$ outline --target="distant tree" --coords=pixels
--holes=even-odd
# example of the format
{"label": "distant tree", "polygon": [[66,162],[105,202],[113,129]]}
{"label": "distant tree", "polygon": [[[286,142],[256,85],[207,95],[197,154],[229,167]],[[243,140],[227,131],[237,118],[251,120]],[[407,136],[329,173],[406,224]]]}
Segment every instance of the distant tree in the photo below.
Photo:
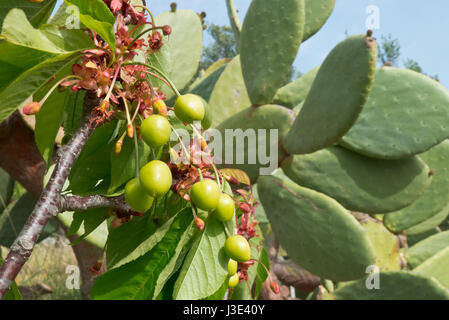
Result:
{"label": "distant tree", "polygon": [[215,24],[211,24],[206,30],[209,33],[213,40],[212,43],[205,47],[202,54],[201,65],[201,69],[206,69],[212,64],[216,61],[225,58],[232,58],[237,55],[237,51],[235,37],[233,32],[231,28],[227,26],[220,26]]}
{"label": "distant tree", "polygon": [[[225,58],[234,58],[238,54],[237,45],[233,31],[231,27],[224,25],[222,26],[214,24],[210,24],[206,30],[212,38],[212,42],[203,49],[202,57],[200,63],[200,67],[197,76],[201,76],[201,71],[206,69],[216,61]],[[297,71],[293,65],[285,80],[283,86],[301,76],[301,72]]]}
{"label": "distant tree", "polygon": [[381,42],[379,46],[379,56],[378,54],[379,59],[382,64],[387,64],[385,63],[390,62],[393,66],[397,66],[399,61],[399,58],[401,54],[400,50],[401,48],[398,39],[393,39],[391,35],[390,33],[388,36],[381,35]]}
{"label": "distant tree", "polygon": [[421,73],[423,73],[423,71],[418,62],[412,59],[408,59],[403,62],[405,68]]}

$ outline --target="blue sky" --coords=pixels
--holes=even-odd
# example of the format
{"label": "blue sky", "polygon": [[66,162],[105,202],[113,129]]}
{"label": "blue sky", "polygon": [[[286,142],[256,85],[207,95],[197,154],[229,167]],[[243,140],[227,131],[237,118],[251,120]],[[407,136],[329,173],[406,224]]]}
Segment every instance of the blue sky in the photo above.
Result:
{"label": "blue sky", "polygon": [[[438,74],[442,84],[449,89],[449,18],[449,0],[433,0],[429,1],[415,0],[336,0],[336,6],[334,11],[324,27],[313,37],[301,45],[295,64],[296,69],[304,73],[322,63],[326,56],[334,46],[345,38],[345,32],[352,34],[366,33],[366,21],[369,16],[366,12],[368,6],[373,5],[379,7],[379,18],[380,28],[374,31],[374,36],[380,39],[382,35],[391,35],[399,40],[401,47],[401,61],[410,58],[418,61],[425,73],[432,75]],[[191,9],[197,12],[205,11],[207,14],[206,21],[217,24],[229,24],[224,0],[176,0],[179,9]],[[169,9],[170,0],[147,0],[147,5],[156,15]],[[251,0],[234,0],[241,19],[243,19]],[[205,34],[204,41],[206,45],[210,42],[210,38]]]}

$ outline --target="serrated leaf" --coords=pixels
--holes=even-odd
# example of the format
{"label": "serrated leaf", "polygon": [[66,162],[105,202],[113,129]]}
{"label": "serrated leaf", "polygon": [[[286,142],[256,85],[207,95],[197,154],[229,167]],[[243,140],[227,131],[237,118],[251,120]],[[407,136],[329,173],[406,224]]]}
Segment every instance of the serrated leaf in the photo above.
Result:
{"label": "serrated leaf", "polygon": [[189,299],[190,300],[203,299],[215,293],[222,285],[227,276],[227,264],[229,259],[225,253],[223,247],[226,240],[226,236],[223,225],[220,221],[210,217],[206,222],[206,227],[193,244],[186,258],[177,281],[174,288],[173,298],[177,300]]}
{"label": "serrated leaf", "polygon": [[247,174],[243,171],[238,169],[228,168],[224,168],[219,170],[222,173],[227,176],[235,178],[237,181],[243,184],[247,185],[251,185],[250,179]]}
{"label": "serrated leaf", "polygon": [[[108,228],[107,221],[103,221],[99,226],[88,234],[83,240],[84,240],[92,244],[101,249],[103,249],[106,243],[108,236]],[[74,218],[74,212],[62,212],[57,217],[62,224],[68,228],[72,225]],[[83,223],[81,224],[76,232],[77,236],[82,236],[85,232]]]}
{"label": "serrated leaf", "polygon": [[[108,217],[108,208],[96,208],[94,209],[89,209],[85,211],[81,212],[75,212],[73,215],[73,219],[72,224],[69,230],[69,234],[73,234],[78,232],[79,237],[74,241],[73,240],[72,245],[75,245],[82,241],[99,227]],[[73,224],[77,226],[72,228],[72,227]]]}
{"label": "serrated leaf", "polygon": [[91,297],[96,300],[112,299],[141,300],[155,299],[159,294],[163,287],[174,271],[178,257],[186,243],[190,240],[189,236],[193,218],[191,208],[186,208],[173,218],[173,221],[167,222],[170,226],[162,239],[149,251],[144,255],[137,259],[118,268],[112,270],[99,277],[91,290]]}
{"label": "serrated leaf", "polygon": [[114,147],[115,142],[108,143],[108,142],[116,127],[117,120],[115,120],[103,125],[97,129],[95,131],[89,139],[83,150],[74,165],[69,176],[70,188],[74,194],[85,195],[96,194],[99,192],[103,193],[103,186],[108,187],[110,182],[111,166],[111,161],[110,154]]}
{"label": "serrated leaf", "polygon": [[0,3],[0,31],[5,17],[11,9],[16,8],[22,9],[25,13],[27,18],[35,28],[39,27],[42,24],[46,22],[52,11],[56,3],[56,0],[45,0],[41,3],[33,2],[26,0],[2,0]]}
{"label": "serrated leaf", "polygon": [[[265,268],[259,263],[258,262],[257,268],[257,272],[256,285],[255,289],[254,298],[257,299],[262,288],[263,282],[268,278],[268,274]],[[269,258],[267,252],[265,248],[262,248],[259,259],[268,270],[270,270],[270,263]]]}
{"label": "serrated leaf", "polygon": [[107,6],[102,0],[91,0],[87,1],[83,0],[65,0],[65,3],[69,5],[74,5],[78,7],[80,15],[79,17],[81,22],[88,28],[98,33],[109,45],[112,51],[115,52],[116,44],[114,29],[115,18],[111,11]]}

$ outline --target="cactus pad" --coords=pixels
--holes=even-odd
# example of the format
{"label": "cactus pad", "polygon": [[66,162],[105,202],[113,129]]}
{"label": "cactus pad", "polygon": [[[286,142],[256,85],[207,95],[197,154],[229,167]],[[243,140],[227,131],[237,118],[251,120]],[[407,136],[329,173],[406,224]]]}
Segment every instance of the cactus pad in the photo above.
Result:
{"label": "cactus pad", "polygon": [[449,246],[430,257],[416,268],[412,271],[427,276],[433,277],[439,281],[443,285],[447,288],[449,288],[449,275],[448,271],[449,261]]}
{"label": "cactus pad", "polygon": [[357,279],[364,276],[366,268],[375,262],[375,251],[365,231],[355,218],[335,200],[313,190],[302,187],[288,180],[283,180],[273,176],[263,176],[258,179],[258,193],[274,232],[291,259],[315,275],[337,281],[344,281]]}
{"label": "cactus pad", "polygon": [[240,51],[243,73],[249,96],[253,104],[260,105],[271,103],[276,92],[281,86],[290,72],[292,64],[296,58],[299,47],[302,40],[305,20],[305,7],[304,0],[253,0],[247,12],[242,28],[240,40]]}
{"label": "cactus pad", "polygon": [[302,109],[289,133],[283,141],[287,151],[291,154],[301,154],[310,153],[329,146],[338,141],[351,127],[355,122],[365,103],[370,91],[374,76],[377,57],[377,44],[374,39],[363,35],[358,35],[347,38],[335,47],[327,57],[320,68]]}
{"label": "cactus pad", "polygon": [[418,266],[426,260],[430,258],[437,253],[445,248],[449,247],[449,231],[445,231],[433,235],[419,242],[410,248],[409,249],[406,254],[407,262],[410,267],[414,268]]}
{"label": "cactus pad", "polygon": [[378,274],[379,278],[379,289],[368,289],[366,285],[370,280],[365,278],[349,283],[334,291],[333,295],[335,299],[340,300],[445,300],[449,299],[449,291],[442,286],[438,281],[433,278],[427,277],[421,275],[405,272],[382,272]]}
{"label": "cactus pad", "polygon": [[190,10],[178,10],[175,12],[164,12],[156,17],[156,25],[171,25],[172,32],[167,43],[163,45],[169,46],[172,69],[177,71],[172,74],[172,79],[179,90],[184,89],[189,83],[197,71],[201,57],[202,45],[202,25],[200,19],[196,13]]}
{"label": "cactus pad", "polygon": [[449,139],[436,146],[419,156],[429,167],[433,176],[430,186],[421,197],[416,200],[412,205],[401,210],[387,214],[384,220],[385,225],[391,230],[395,232],[399,232],[413,227],[435,216],[443,210],[449,205],[449,169],[448,165],[449,161]]}
{"label": "cactus pad", "polygon": [[366,215],[366,217],[360,221],[361,224],[367,233],[374,248],[376,253],[375,265],[383,271],[398,271],[401,269],[400,246],[398,237],[388,231],[381,222]]}
{"label": "cactus pad", "polygon": [[314,80],[319,70],[319,67],[316,67],[296,80],[281,88],[277,91],[273,101],[273,103],[277,104],[282,105],[289,108],[293,108],[305,100],[312,86]]}
{"label": "cactus pad", "polygon": [[303,42],[308,39],[320,30],[329,17],[333,10],[335,5],[335,0],[305,0],[306,16],[306,23],[304,29]]}
{"label": "cactus pad", "polygon": [[[266,139],[262,140],[266,147],[266,151],[262,153],[268,157],[272,157],[270,148],[276,148],[274,149],[278,154],[278,159],[273,170],[278,168],[278,163],[285,154],[278,146],[278,140],[287,133],[293,123],[295,116],[293,111],[284,107],[275,105],[266,105],[258,107],[250,107],[238,113],[221,123],[217,128],[225,139],[222,145],[223,167],[240,169],[246,172],[250,178],[253,184],[259,175],[261,168],[269,167],[269,163],[262,163],[265,161],[260,161],[259,150],[261,136],[258,130],[263,129]],[[226,129],[239,130],[243,132],[234,131],[235,137],[232,144],[233,148],[233,160],[226,163],[226,157],[230,157],[226,149],[230,144],[230,140],[226,135]],[[272,136],[270,129],[278,130],[276,139],[271,143]],[[249,143],[249,138],[244,140],[245,133],[253,137],[253,141]],[[238,156],[243,156],[243,163],[238,164]],[[237,141],[244,141],[244,145],[240,147]],[[252,156],[255,161],[249,160]]]}
{"label": "cactus pad", "polygon": [[209,102],[214,115],[213,127],[217,126],[222,121],[243,110],[251,105],[244,82],[241,68],[240,57],[236,56],[226,67],[215,85],[210,97]]}
{"label": "cactus pad", "polygon": [[365,107],[355,125],[343,138],[341,143],[344,147],[358,152],[367,156],[384,159],[397,159],[424,152],[449,137],[449,126],[447,122],[449,115],[449,91],[436,81],[422,74],[410,70],[387,67],[377,70],[372,90]]}
{"label": "cactus pad", "polygon": [[297,183],[305,187],[317,190],[337,200],[348,210],[370,213],[386,213],[406,207],[415,201],[429,186],[432,180],[429,176],[429,167],[417,157],[413,157],[402,160],[390,161],[368,158],[339,147],[331,147],[311,154],[293,156],[291,161],[286,164],[283,169],[287,176]]}

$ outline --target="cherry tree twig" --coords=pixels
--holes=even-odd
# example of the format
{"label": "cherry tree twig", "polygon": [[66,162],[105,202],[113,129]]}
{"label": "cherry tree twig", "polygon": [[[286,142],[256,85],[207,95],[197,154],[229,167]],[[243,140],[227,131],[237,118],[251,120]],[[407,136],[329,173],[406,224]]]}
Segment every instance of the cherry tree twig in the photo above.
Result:
{"label": "cherry tree twig", "polygon": [[69,143],[60,148],[58,153],[56,165],[52,175],[28,220],[17,238],[12,245],[9,253],[4,262],[0,268],[0,300],[5,295],[14,280],[30,256],[35,245],[43,229],[49,220],[61,212],[69,210],[85,210],[91,207],[109,206],[127,211],[131,210],[125,207],[123,199],[119,197],[107,199],[103,197],[95,196],[91,197],[61,196],[61,192],[65,182],[74,164],[91,135],[97,127],[98,123],[90,120],[90,113],[94,107],[98,106],[99,102],[94,93],[87,92],[85,102],[85,117],[79,129],[73,136]]}

